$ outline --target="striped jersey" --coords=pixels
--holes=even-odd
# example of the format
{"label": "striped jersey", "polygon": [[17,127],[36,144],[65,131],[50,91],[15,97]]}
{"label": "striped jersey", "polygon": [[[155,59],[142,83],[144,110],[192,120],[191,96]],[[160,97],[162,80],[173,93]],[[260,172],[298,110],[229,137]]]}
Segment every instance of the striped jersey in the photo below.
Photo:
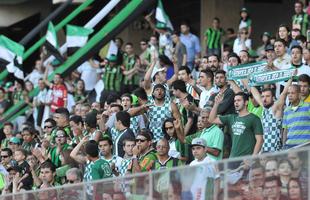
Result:
{"label": "striped jersey", "polygon": [[221,38],[223,34],[224,31],[221,28],[219,29],[208,28],[205,32],[204,34],[207,38],[206,45],[207,43],[207,48],[210,49],[219,49],[221,46]]}
{"label": "striped jersey", "polygon": [[[130,56],[129,56],[126,54],[124,54],[124,61],[123,63],[125,67],[126,72],[127,71],[132,70],[135,66],[137,58],[136,55]],[[127,75],[126,77],[125,75],[124,80],[124,85],[139,85],[139,78],[138,74],[136,74],[132,76],[130,80]]]}
{"label": "striped jersey", "polygon": [[305,102],[301,101],[298,106],[294,107],[295,106],[290,106],[285,109],[283,118],[283,122],[282,127],[286,129],[287,129],[287,136],[286,147],[289,148],[293,147],[297,145],[303,144],[310,141],[310,104]]}
{"label": "striped jersey", "polygon": [[122,72],[120,66],[117,66],[113,67],[108,65],[105,69],[105,71],[103,75],[103,79],[105,90],[110,91],[114,91],[119,92],[120,90],[123,78]]}

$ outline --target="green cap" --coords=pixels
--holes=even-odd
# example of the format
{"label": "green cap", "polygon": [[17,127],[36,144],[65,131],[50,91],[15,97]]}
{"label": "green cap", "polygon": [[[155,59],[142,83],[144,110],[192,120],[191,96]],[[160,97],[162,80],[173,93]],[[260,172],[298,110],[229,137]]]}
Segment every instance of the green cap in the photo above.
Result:
{"label": "green cap", "polygon": [[13,85],[13,83],[11,82],[7,82],[4,87],[7,89]]}
{"label": "green cap", "polygon": [[247,8],[243,7],[240,12],[244,12],[248,13],[248,12]]}
{"label": "green cap", "polygon": [[166,25],[164,23],[158,22],[156,24],[156,28],[159,29],[167,29]]}
{"label": "green cap", "polygon": [[111,54],[108,58],[107,56],[107,60],[110,62],[117,62],[117,56],[115,54]]}
{"label": "green cap", "polygon": [[138,97],[136,95],[132,94],[131,97],[132,95],[132,105],[134,106],[138,105]]}
{"label": "green cap", "polygon": [[9,142],[16,144],[21,144],[21,139],[17,137],[12,137]]}

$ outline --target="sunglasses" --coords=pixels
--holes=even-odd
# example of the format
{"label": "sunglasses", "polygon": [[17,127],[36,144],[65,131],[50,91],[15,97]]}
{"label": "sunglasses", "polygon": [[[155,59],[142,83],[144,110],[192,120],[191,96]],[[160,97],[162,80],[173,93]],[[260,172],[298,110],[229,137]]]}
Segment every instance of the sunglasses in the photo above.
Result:
{"label": "sunglasses", "polygon": [[76,180],[67,180],[67,182],[71,184],[75,183]]}
{"label": "sunglasses", "polygon": [[44,126],[44,129],[49,128],[54,128],[51,126]]}
{"label": "sunglasses", "polygon": [[10,156],[6,155],[1,155],[0,157],[3,158],[8,158]]}
{"label": "sunglasses", "polygon": [[142,143],[148,140],[144,139],[137,139],[134,141],[139,142],[141,142]]}

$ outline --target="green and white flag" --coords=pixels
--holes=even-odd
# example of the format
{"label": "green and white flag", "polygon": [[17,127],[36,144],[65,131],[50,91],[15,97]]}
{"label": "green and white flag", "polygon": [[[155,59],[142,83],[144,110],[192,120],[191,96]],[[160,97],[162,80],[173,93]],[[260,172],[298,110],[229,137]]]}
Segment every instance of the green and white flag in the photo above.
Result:
{"label": "green and white flag", "polygon": [[46,40],[45,44],[46,48],[58,61],[58,62],[63,63],[65,60],[62,56],[59,50],[59,46],[57,38],[57,33],[52,22],[49,22],[48,27],[48,29],[46,35]]}
{"label": "green and white flag", "polygon": [[49,22],[48,27],[48,29],[46,35],[46,39],[49,44],[55,48],[58,49],[59,47],[57,39],[57,34],[53,24],[51,23],[53,22]]}
{"label": "green and white flag", "polygon": [[289,68],[291,69],[279,70],[266,72],[258,73],[252,73],[249,79],[249,84],[251,87],[254,86],[261,86],[267,84],[271,84],[275,83],[289,80],[294,74],[295,70],[295,68]]}
{"label": "green and white flag", "polygon": [[112,55],[117,55],[118,53],[118,48],[116,44],[112,39],[108,44],[107,44],[99,51],[99,55],[102,59],[110,57]]}
{"label": "green and white flag", "polygon": [[0,58],[2,63],[6,63],[6,67],[9,73],[13,73],[17,78],[22,79],[24,78],[24,74],[21,68],[22,63],[23,59],[22,58],[24,51],[24,47],[18,43],[10,39],[3,35],[0,35]]}
{"label": "green and white flag", "polygon": [[248,78],[248,76],[254,73],[257,73],[267,71],[266,65],[267,67],[267,62],[263,61],[260,62],[244,64],[233,67],[228,67],[228,75],[227,73],[228,80],[237,80],[244,79]]}
{"label": "green and white flag", "polygon": [[168,16],[165,11],[161,0],[158,0],[158,4],[156,9],[156,13],[155,17],[157,21],[157,27],[159,24],[159,26],[167,28],[171,30],[172,31],[174,30],[173,26]]}
{"label": "green and white flag", "polygon": [[89,28],[86,28],[78,26],[71,25],[67,25],[66,30],[67,28],[67,37],[66,35],[67,46],[68,48],[73,47],[81,47],[85,45],[87,43],[88,37],[94,30]]}

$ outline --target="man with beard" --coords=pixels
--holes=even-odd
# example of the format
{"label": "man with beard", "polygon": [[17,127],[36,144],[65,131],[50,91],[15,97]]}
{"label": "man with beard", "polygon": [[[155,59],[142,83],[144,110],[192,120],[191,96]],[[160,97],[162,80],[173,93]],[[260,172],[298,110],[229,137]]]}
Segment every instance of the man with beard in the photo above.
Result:
{"label": "man with beard", "polygon": [[263,142],[263,130],[261,122],[259,118],[255,115],[247,111],[248,97],[245,93],[241,92],[235,94],[234,101],[234,105],[236,110],[239,114],[233,114],[217,116],[218,112],[217,111],[222,100],[224,95],[220,93],[216,96],[214,105],[212,109],[209,117],[209,121],[214,124],[222,125],[226,125],[228,127],[228,131],[232,138],[232,145],[231,149],[230,158],[249,155],[254,155],[259,153],[261,149]]}
{"label": "man with beard", "polygon": [[212,55],[208,56],[208,67],[213,73],[220,69],[220,61],[218,56],[216,55]]}
{"label": "man with beard", "polygon": [[222,70],[218,70],[215,74],[215,85],[219,88],[219,92],[212,95],[207,103],[209,107],[212,107],[214,103],[215,97],[220,93],[223,94],[224,98],[224,99],[220,104],[218,107],[217,113],[221,115],[230,114],[235,113],[235,109],[233,105],[234,99],[234,93],[233,91],[229,86],[226,79],[226,72]]}
{"label": "man with beard", "polygon": [[149,129],[153,135],[153,142],[156,142],[165,136],[162,130],[162,128],[163,122],[168,118],[173,116],[176,119],[180,119],[180,114],[176,105],[176,104],[165,99],[166,90],[164,85],[160,84],[156,84],[153,89],[153,91],[152,96],[148,96],[148,100],[147,103],[140,106],[136,108],[132,108],[129,112],[131,116],[135,116],[140,114],[147,113],[147,117],[149,120]]}
{"label": "man with beard", "polygon": [[273,152],[281,150],[282,143],[281,140],[281,134],[282,126],[281,128],[283,113],[283,109],[285,104],[285,100],[287,96],[288,87],[291,85],[292,80],[291,78],[286,85],[278,100],[275,102],[275,95],[273,90],[269,88],[263,89],[262,96],[255,87],[251,87],[251,92],[253,96],[259,105],[263,107],[263,114],[261,119],[263,127],[264,133],[264,143],[262,148],[262,152]]}

